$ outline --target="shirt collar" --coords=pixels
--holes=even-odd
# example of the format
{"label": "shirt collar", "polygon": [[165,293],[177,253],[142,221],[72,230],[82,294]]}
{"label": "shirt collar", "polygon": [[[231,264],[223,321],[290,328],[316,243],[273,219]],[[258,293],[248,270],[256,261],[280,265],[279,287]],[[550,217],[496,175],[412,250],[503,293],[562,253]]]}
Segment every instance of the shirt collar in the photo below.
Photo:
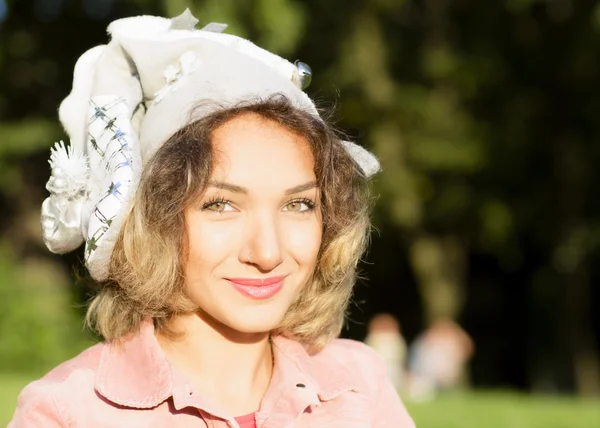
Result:
{"label": "shirt collar", "polygon": [[[155,336],[153,322],[148,319],[143,321],[139,330],[118,342],[106,342],[103,347],[95,383],[95,390],[105,398],[118,405],[134,408],[152,408],[171,397],[177,398],[190,390],[183,376],[176,372],[168,361]],[[273,348],[275,364],[271,383],[263,401],[258,417],[279,413],[302,412],[307,406],[330,400],[345,392],[358,389],[351,372],[344,365],[325,350],[315,355],[310,355],[301,344],[294,340],[279,336],[273,339]],[[175,407],[186,407],[182,404]]]}
{"label": "shirt collar", "polygon": [[156,406],[171,396],[173,389],[173,376],[172,369],[154,334],[154,327],[151,320],[144,320],[141,325],[139,331],[131,334],[122,341],[105,343],[102,352],[95,382],[95,388],[97,392],[107,399],[118,405],[136,408],[150,408]]}

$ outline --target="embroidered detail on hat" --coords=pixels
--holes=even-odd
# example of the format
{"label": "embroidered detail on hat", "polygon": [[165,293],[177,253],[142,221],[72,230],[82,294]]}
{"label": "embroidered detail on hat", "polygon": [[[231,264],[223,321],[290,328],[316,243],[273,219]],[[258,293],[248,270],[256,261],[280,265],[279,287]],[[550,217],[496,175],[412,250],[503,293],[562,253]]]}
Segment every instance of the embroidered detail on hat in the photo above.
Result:
{"label": "embroidered detail on hat", "polygon": [[90,102],[91,113],[88,128],[88,148],[90,160],[97,167],[92,170],[90,198],[94,207],[89,222],[86,244],[85,259],[88,264],[109,229],[113,224],[114,219],[122,209],[129,192],[130,183],[133,177],[133,152],[130,120],[131,110],[126,99],[122,97],[109,97],[94,97]]}
{"label": "embroidered detail on hat", "polygon": [[185,80],[184,78],[190,74],[198,68],[200,62],[194,53],[188,51],[181,55],[176,65],[171,65],[167,67],[163,74],[166,82],[165,86],[155,93],[154,103],[158,103],[169,93],[178,89],[183,84]]}

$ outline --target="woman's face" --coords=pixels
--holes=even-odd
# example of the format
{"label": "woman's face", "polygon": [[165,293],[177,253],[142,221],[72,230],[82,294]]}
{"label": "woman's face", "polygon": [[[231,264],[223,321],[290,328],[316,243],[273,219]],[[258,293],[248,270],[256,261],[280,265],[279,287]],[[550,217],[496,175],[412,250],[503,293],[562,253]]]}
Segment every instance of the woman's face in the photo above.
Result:
{"label": "woman's face", "polygon": [[322,225],[313,159],[308,142],[280,125],[253,114],[243,114],[219,127],[213,134],[212,142],[215,155],[215,165],[208,188],[197,204],[186,211],[187,229],[189,240],[189,257],[185,272],[189,296],[204,312],[219,323],[237,332],[248,333],[268,332],[278,326],[290,305],[308,281],[314,271],[322,237]]}

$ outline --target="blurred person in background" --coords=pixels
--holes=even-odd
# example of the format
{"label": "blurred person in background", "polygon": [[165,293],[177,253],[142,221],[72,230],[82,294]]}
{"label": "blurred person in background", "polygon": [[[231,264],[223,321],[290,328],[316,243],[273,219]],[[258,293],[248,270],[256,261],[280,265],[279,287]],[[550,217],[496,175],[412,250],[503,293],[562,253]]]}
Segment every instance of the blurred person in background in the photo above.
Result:
{"label": "blurred person in background", "polygon": [[409,372],[408,381],[408,390],[411,397],[416,400],[425,400],[433,398],[438,391],[445,391],[459,388],[464,380],[466,365],[474,353],[474,344],[470,337],[458,324],[448,319],[443,319],[436,322],[417,338],[411,345],[409,350],[408,367]]}
{"label": "blurred person in background", "polygon": [[407,348],[405,339],[403,338],[400,325],[398,321],[393,315],[386,313],[382,313],[374,316],[370,321],[368,325],[368,333],[365,339],[365,343],[377,351],[386,363],[388,374],[392,383],[399,392],[404,387],[404,372]]}
{"label": "blurred person in background", "polygon": [[76,64],[72,93],[62,102],[59,113],[72,145],[56,144],[51,154],[52,175],[47,185],[50,195],[41,208],[44,239],[51,252],[66,253],[85,243],[85,263],[91,275],[102,286],[87,311],[87,325],[106,339],[27,386],[22,392],[10,428],[74,426],[83,427],[145,426],[278,427],[338,426],[343,427],[414,427],[386,372],[386,365],[376,353],[359,342],[337,339],[355,280],[357,263],[365,247],[369,230],[368,178],[380,168],[373,155],[353,143],[341,141],[321,117],[303,89],[310,81],[310,71],[302,62],[295,65],[238,37],[222,34],[225,26],[215,23],[196,31],[197,20],[187,11],[173,20],[148,16],[117,20],[110,25],[111,42],[87,51]]}

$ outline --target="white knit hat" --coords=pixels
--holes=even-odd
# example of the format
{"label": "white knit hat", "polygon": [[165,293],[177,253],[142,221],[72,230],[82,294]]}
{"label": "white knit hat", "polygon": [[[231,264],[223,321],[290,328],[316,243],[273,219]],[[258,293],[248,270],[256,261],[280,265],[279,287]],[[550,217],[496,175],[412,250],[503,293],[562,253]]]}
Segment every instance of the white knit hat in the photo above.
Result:
{"label": "white knit hat", "polygon": [[[214,111],[216,103],[224,109],[250,99],[264,99],[273,94],[283,94],[297,107],[318,116],[314,103],[301,88],[309,77],[305,63],[293,64],[241,38],[221,33],[226,25],[212,23],[200,30],[195,29],[196,20],[187,9],[181,16],[172,19],[144,16],[121,19],[111,23],[108,28],[112,40],[106,45],[98,46],[84,53],[75,64],[73,90],[60,106],[59,117],[70,138],[70,147],[58,142],[51,152],[52,175],[47,185],[50,195],[42,205],[42,225],[44,242],[53,253],[71,252],[85,242],[85,263],[95,280],[106,280],[111,252],[138,185],[143,166],[163,143],[184,126]],[[373,155],[353,142],[343,143],[367,177],[379,171],[379,163]]]}

